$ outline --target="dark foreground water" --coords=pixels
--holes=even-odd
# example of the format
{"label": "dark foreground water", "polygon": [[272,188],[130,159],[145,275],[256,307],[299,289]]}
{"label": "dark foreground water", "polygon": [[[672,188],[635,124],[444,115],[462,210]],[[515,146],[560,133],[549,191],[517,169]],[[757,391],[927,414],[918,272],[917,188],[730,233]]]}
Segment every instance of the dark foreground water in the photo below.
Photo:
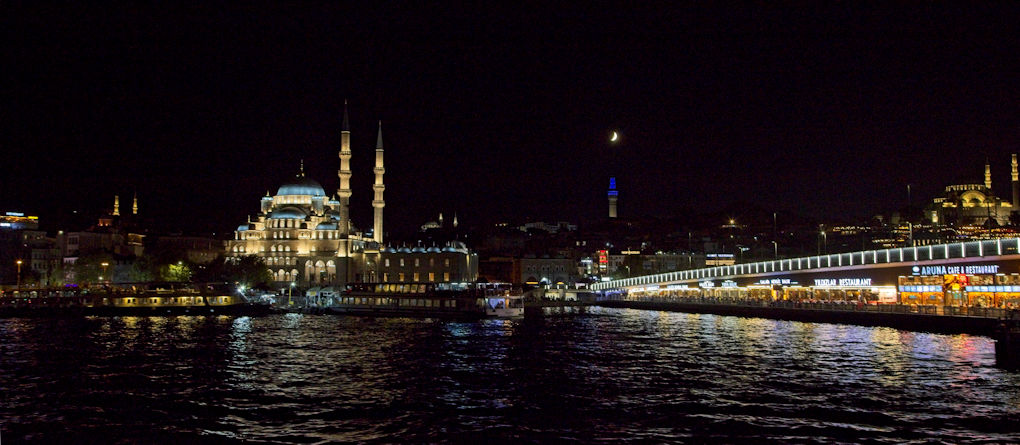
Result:
{"label": "dark foreground water", "polygon": [[35,442],[145,443],[231,441],[286,443],[376,442],[781,442],[987,443],[1020,442],[1020,375],[995,368],[993,342],[983,337],[933,335],[876,328],[632,310],[591,308],[537,311],[520,321],[456,322],[429,320],[287,315],[264,317],[140,317],[72,319],[0,319],[0,443]]}

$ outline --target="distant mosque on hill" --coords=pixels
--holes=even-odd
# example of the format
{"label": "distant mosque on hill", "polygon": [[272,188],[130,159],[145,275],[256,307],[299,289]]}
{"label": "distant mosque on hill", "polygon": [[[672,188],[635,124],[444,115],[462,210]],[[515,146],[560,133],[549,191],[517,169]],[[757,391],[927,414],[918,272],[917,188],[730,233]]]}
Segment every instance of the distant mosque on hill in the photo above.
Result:
{"label": "distant mosque on hill", "polygon": [[351,223],[349,203],[353,193],[350,187],[352,157],[348,113],[345,102],[340,138],[339,188],[333,197],[327,196],[322,184],[304,175],[303,161],[299,174],[292,180],[280,186],[275,195],[262,196],[258,216],[239,226],[227,244],[227,257],[236,260],[245,255],[255,255],[263,259],[273,276],[277,287],[292,285],[311,286],[341,285],[354,282],[379,283],[431,283],[453,285],[477,280],[478,258],[462,242],[452,241],[442,246],[399,248],[383,245],[384,175],[384,154],[381,121],[376,141],[372,208],[374,212],[373,227],[367,234],[360,231]]}
{"label": "distant mosque on hill", "polygon": [[1017,154],[1011,156],[1011,200],[1004,200],[992,190],[991,165],[986,162],[983,184],[971,183],[948,185],[943,195],[935,198],[926,210],[926,216],[932,223],[946,225],[970,225],[979,226],[984,225],[1001,226],[1010,224],[1012,215],[1020,209],[1020,171],[1018,167]]}

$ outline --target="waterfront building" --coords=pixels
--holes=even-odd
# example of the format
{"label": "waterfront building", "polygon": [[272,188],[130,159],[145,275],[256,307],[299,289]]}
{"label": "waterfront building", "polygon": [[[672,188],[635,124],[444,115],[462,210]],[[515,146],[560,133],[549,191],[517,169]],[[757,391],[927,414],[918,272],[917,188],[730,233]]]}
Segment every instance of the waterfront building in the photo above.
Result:
{"label": "waterfront building", "polygon": [[383,244],[384,172],[383,144],[381,122],[376,141],[373,193],[373,224],[371,232],[362,232],[352,223],[349,205],[353,192],[350,186],[352,156],[348,115],[345,105],[341,134],[339,187],[335,196],[328,196],[320,183],[305,175],[303,164],[295,177],[278,188],[275,194],[266,193],[260,200],[259,214],[237,227],[233,238],[226,243],[226,256],[235,260],[246,255],[254,255],[263,259],[272,274],[276,286],[285,287],[292,283],[304,286],[340,285],[357,282],[406,283],[467,283],[477,280],[477,256],[462,243],[454,241],[428,247],[387,246]]}
{"label": "waterfront building", "polygon": [[526,258],[519,259],[520,266],[516,268],[520,275],[514,278],[517,282],[533,285],[566,284],[573,284],[579,281],[577,261],[571,258],[557,257]]}

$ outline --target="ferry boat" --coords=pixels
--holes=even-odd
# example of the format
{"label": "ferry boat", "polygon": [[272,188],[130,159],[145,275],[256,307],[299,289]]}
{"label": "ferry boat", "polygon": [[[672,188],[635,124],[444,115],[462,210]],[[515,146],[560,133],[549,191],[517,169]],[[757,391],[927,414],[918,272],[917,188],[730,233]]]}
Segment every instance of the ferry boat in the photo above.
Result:
{"label": "ferry boat", "polygon": [[201,292],[195,289],[171,290],[162,289],[132,290],[114,289],[82,290],[61,290],[39,289],[7,293],[0,298],[0,316],[24,316],[69,314],[90,315],[224,315],[249,315],[269,312],[267,306],[249,303],[243,296],[224,292]]}
{"label": "ferry boat", "polygon": [[524,315],[523,294],[506,284],[469,284],[453,285],[445,283],[352,283],[338,289],[319,289],[309,301],[309,306],[320,307],[329,313],[360,315],[470,318],[518,318]]}

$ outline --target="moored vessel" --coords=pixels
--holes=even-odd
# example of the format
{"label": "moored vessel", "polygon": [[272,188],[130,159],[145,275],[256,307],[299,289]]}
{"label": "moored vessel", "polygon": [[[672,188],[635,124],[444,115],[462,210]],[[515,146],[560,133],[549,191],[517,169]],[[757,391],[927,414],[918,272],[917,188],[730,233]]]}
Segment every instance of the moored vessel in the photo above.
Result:
{"label": "moored vessel", "polygon": [[522,294],[507,284],[459,284],[455,285],[430,283],[351,283],[336,291],[319,291],[312,304],[321,307],[328,313],[361,315],[465,318],[510,318],[523,317],[524,311]]}

